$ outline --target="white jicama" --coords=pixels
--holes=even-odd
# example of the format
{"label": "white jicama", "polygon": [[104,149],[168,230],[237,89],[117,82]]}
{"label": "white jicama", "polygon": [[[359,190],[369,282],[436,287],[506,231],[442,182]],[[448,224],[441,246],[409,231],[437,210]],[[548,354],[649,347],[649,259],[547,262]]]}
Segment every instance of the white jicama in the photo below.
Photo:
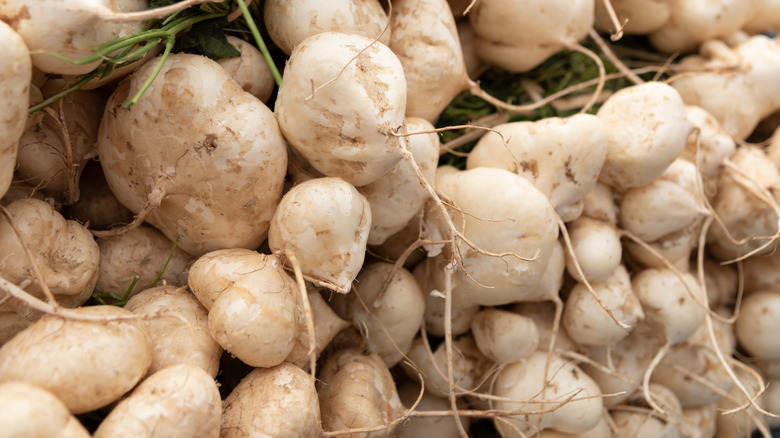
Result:
{"label": "white jicama", "polygon": [[776,335],[780,329],[780,293],[773,291],[756,292],[745,297],[740,313],[735,324],[736,334],[740,344],[748,353],[754,357],[766,360],[780,360],[780,338]]}
{"label": "white jicama", "polygon": [[19,438],[30,437],[87,438],[91,436],[76,417],[72,415],[61,401],[49,392],[34,385],[18,381],[8,381],[0,384],[0,429],[5,437]]}
{"label": "white jicama", "polygon": [[[415,215],[419,214],[429,194],[421,184],[418,176],[411,164],[405,160],[398,162],[390,172],[372,183],[358,188],[359,192],[365,196],[371,206],[372,216],[371,230],[368,237],[368,245],[380,245],[391,236],[402,229]],[[408,139],[409,149],[427,181],[433,182],[439,155],[440,142],[436,133],[411,135]],[[405,126],[408,133],[433,131],[433,125],[423,119],[410,117],[406,119]]]}
{"label": "white jicama", "polygon": [[115,90],[106,106],[98,137],[98,151],[107,182],[119,201],[136,214],[148,213],[145,219],[172,240],[181,235],[179,247],[196,256],[221,248],[256,248],[265,240],[273,212],[281,197],[286,169],[286,146],[273,113],[260,101],[245,91],[214,61],[202,56],[179,53],[168,57],[155,80],[138,102],[129,108],[123,107],[139,90],[153,72],[156,62],[151,60]]}
{"label": "white jicama", "polygon": [[293,50],[284,70],[283,80],[276,103],[275,111],[285,138],[317,170],[327,176],[340,177],[356,186],[368,184],[389,172],[401,158],[401,140],[396,136],[403,123],[406,105],[406,82],[401,63],[389,48],[366,37],[335,32],[326,32],[309,37]]}
{"label": "white jicama", "polygon": [[348,292],[364,261],[367,240],[372,220],[371,210],[367,200],[350,184],[341,179],[332,177],[314,179],[296,186],[284,195],[272,219],[268,242],[273,252],[290,251],[297,257],[304,274],[341,293]]}
{"label": "white jicama", "polygon": [[594,0],[559,1],[537,0],[526,2],[516,2],[512,0],[483,0],[476,3],[469,16],[477,37],[477,49],[481,57],[488,62],[510,72],[522,72],[530,70],[555,53],[578,44],[578,41],[584,38],[594,23]]}
{"label": "white jicama", "polygon": [[[458,243],[462,257],[460,268],[453,275],[453,294],[461,295],[471,303],[483,305],[501,305],[525,300],[536,293],[557,244],[558,227],[552,207],[546,197],[526,179],[506,170],[483,167],[443,176],[437,183],[437,191],[457,208],[450,213],[456,226],[463,224],[466,235],[478,249],[472,248],[465,242]],[[489,251],[495,255],[481,254],[478,250]],[[434,275],[443,275],[439,270],[435,270]],[[499,257],[495,254],[510,253]]]}
{"label": "white jicama", "polygon": [[21,37],[14,32],[7,24],[0,20],[0,41],[1,53],[4,60],[0,68],[0,130],[3,134],[0,140],[0,198],[4,195],[10,186],[16,161],[19,139],[24,131],[27,118],[28,95],[32,78],[32,64],[30,58],[29,51]]}
{"label": "white jicama", "polygon": [[80,65],[73,64],[51,55],[52,53],[74,61],[94,55],[94,47],[107,41],[137,33],[143,29],[143,22],[139,20],[131,23],[117,23],[106,19],[124,12],[140,11],[147,8],[147,0],[70,0],[66,2],[58,0],[8,0],[0,3],[0,21],[9,22],[24,40],[28,48],[33,52],[32,59],[35,66],[43,72],[61,74],[79,74],[91,72],[102,60]]}
{"label": "white jicama", "polygon": [[228,35],[227,37],[228,43],[241,52],[241,56],[235,57],[223,58],[217,61],[242,88],[245,91],[253,95],[263,102],[267,102],[273,92],[275,84],[272,73],[267,63],[262,54],[256,47],[242,39]]}
{"label": "white jicama", "polygon": [[608,133],[606,126],[597,116],[580,114],[567,118],[548,118],[535,122],[517,122],[499,125],[491,132],[482,137],[468,157],[467,168],[488,167],[502,168],[518,174],[532,182],[536,188],[546,195],[562,219],[567,222],[579,216],[583,207],[583,199],[594,188],[607,155]]}
{"label": "white jicama", "polygon": [[[554,371],[546,375],[547,353],[538,351],[528,358],[508,365],[500,370],[493,387],[493,395],[503,398],[493,403],[494,408],[500,410],[520,410],[518,414],[502,417],[502,421],[494,420],[496,427],[504,437],[513,437],[529,436],[539,433],[548,428],[567,433],[583,433],[597,426],[601,418],[603,407],[601,396],[602,392],[596,382],[578,367],[556,355],[551,356],[549,369]],[[523,414],[522,410],[535,411],[547,411],[543,413]],[[543,384],[545,376],[550,380],[548,385]],[[520,402],[508,401],[512,399],[524,401]],[[540,400],[549,400],[541,405]],[[554,409],[544,410],[545,407]]]}
{"label": "white jicama", "polygon": [[674,88],[659,82],[650,82],[623,89],[611,96],[598,111],[597,116],[605,122],[609,135],[609,140],[606,159],[599,180],[618,190],[645,185],[660,175],[684,150],[687,139],[693,128],[686,116],[683,100]]}
{"label": "white jicama", "polygon": [[269,0],[264,3],[263,17],[270,37],[282,51],[288,55],[303,41],[310,36],[329,31],[335,31],[363,36],[372,39],[378,38],[380,43],[388,46],[390,39],[390,31],[386,29],[389,19],[383,9],[381,2],[376,0]]}
{"label": "white jicama", "polygon": [[477,347],[485,356],[498,364],[507,364],[531,355],[537,348],[539,344],[539,334],[533,319],[511,312],[492,308],[488,308],[476,314],[472,320],[471,328]]}

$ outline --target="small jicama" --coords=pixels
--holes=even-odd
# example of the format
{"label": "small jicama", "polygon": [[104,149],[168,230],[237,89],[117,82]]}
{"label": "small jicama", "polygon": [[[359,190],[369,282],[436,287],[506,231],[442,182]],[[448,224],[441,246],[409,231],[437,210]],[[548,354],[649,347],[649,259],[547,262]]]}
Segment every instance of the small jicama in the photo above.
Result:
{"label": "small jicama", "polygon": [[406,106],[406,81],[401,63],[389,48],[366,37],[336,32],[324,32],[308,38],[294,49],[286,65],[276,104],[275,111],[286,140],[317,170],[327,176],[339,177],[356,186],[368,184],[389,172],[402,157],[400,149],[402,140],[398,137],[404,118]]}
{"label": "small jicama", "polygon": [[0,45],[4,61],[0,67],[0,98],[3,102],[0,106],[0,130],[3,134],[0,140],[0,198],[8,189],[12,180],[18,148],[18,142],[25,128],[27,117],[26,110],[32,74],[32,64],[30,58],[29,51],[22,38],[13,31],[14,30],[0,19]]}

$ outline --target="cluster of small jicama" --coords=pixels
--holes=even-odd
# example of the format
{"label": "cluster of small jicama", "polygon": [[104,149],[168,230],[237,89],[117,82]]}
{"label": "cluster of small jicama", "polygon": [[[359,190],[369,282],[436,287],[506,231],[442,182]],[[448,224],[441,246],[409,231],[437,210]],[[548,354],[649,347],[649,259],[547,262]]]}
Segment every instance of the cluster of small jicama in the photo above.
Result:
{"label": "cluster of small jicama", "polygon": [[[780,336],[780,257],[775,250],[780,231],[780,133],[761,146],[745,141],[761,122],[769,127],[780,107],[780,43],[760,33],[780,29],[780,1],[603,0],[449,1],[265,0],[262,13],[270,37],[288,57],[273,111],[264,104],[275,88],[260,51],[232,37],[242,56],[217,62],[198,55],[173,53],[162,64],[137,62],[115,72],[126,79],[107,77],[31,116],[27,106],[56,96],[71,77],[92,70],[100,60],[78,66],[62,60],[88,57],[97,44],[139,32],[150,15],[143,0],[7,0],[0,3],[0,194],[4,194],[0,236],[0,430],[9,436],[89,436],[74,414],[109,410],[94,436],[279,437],[351,436],[464,437],[474,419],[488,418],[503,437],[741,437],[779,424]],[[580,115],[494,125],[471,150],[463,170],[437,165],[442,147],[432,124],[453,98],[464,89],[515,113],[532,108],[496,103],[469,76],[486,64],[520,74],[566,48],[602,61],[578,43],[589,35],[636,85],[601,96],[604,77]],[[595,29],[608,32],[624,23],[621,32],[647,35],[659,52],[688,51],[669,83],[645,82],[614,57]],[[254,368],[221,398],[215,378],[226,353]],[[128,290],[119,305],[82,306],[91,298]],[[143,89],[143,96],[131,107],[124,104]],[[187,0],[164,11],[205,2]]]}

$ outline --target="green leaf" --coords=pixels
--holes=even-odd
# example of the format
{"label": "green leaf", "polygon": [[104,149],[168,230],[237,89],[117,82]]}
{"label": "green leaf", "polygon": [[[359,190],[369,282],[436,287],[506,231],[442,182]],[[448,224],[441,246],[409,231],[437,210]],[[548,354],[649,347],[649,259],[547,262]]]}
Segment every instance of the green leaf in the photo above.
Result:
{"label": "green leaf", "polygon": [[227,19],[223,17],[219,19],[206,21],[198,23],[192,26],[191,30],[179,38],[176,47],[176,51],[185,51],[198,53],[215,60],[230,57],[240,56],[240,52],[228,42],[225,34],[223,28],[227,26]]}

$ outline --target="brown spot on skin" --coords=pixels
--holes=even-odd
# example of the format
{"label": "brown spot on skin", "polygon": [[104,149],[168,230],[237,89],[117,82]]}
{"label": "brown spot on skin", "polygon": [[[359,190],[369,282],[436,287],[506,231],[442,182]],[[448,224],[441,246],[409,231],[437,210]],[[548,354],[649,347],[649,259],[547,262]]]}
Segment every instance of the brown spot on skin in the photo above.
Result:
{"label": "brown spot on skin", "polygon": [[578,183],[572,170],[570,166],[572,158],[568,157],[564,164],[565,170],[565,177],[574,184],[578,184]]}
{"label": "brown spot on skin", "polygon": [[227,158],[226,163],[228,167],[228,172],[233,173],[240,173],[241,169],[242,169],[239,163],[239,159],[228,159]]}
{"label": "brown spot on skin", "polygon": [[[213,151],[217,149],[218,145],[216,142],[217,135],[213,134],[207,134],[203,142],[196,143],[195,150],[199,152],[204,149],[208,155],[212,155]],[[240,171],[240,165],[239,168]]]}
{"label": "brown spot on skin", "polygon": [[[19,24],[22,20],[30,19],[31,17],[28,10],[26,6],[22,6],[15,15],[11,16],[4,16],[0,18],[14,30],[18,30]],[[5,1],[1,3],[6,4]]]}
{"label": "brown spot on skin", "polygon": [[531,173],[534,178],[538,177],[538,164],[536,160],[530,160],[528,161],[523,161],[519,163],[521,168],[522,172],[531,172]]}

